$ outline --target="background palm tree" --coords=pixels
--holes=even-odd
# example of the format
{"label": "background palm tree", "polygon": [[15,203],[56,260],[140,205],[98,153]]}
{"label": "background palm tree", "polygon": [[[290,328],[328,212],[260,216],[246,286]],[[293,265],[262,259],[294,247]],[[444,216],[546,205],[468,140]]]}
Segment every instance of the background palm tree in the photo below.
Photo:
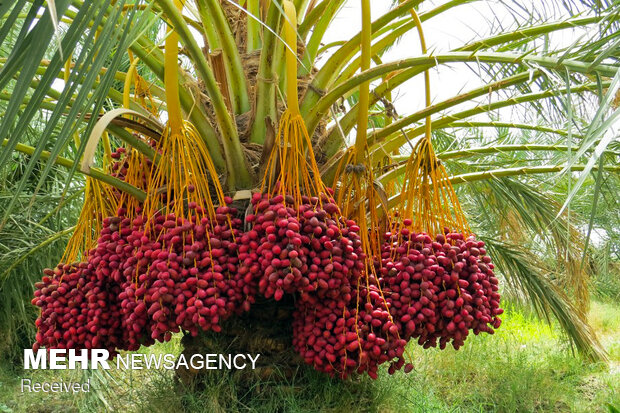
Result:
{"label": "background palm tree", "polygon": [[[360,105],[358,89],[365,82],[371,81],[368,124],[369,155],[378,181],[398,192],[412,145],[424,134],[424,118],[431,117],[435,151],[448,170],[474,231],[486,242],[504,280],[504,295],[533,308],[544,318],[555,317],[577,349],[592,358],[603,354],[586,321],[592,265],[588,265],[592,229],[598,230],[613,246],[618,237],[619,144],[617,131],[620,42],[620,3],[601,0],[541,1],[531,10],[516,1],[453,0],[442,2],[411,0],[395,2],[386,14],[372,17],[371,34],[373,66],[360,72],[360,33],[345,41],[326,44],[323,39],[346,0],[294,0],[298,13],[299,105],[326,182],[338,186],[334,171],[346,148],[352,145]],[[143,200],[145,193],[110,176],[105,169],[78,167],[99,116],[124,105],[124,94],[131,97],[128,107],[146,117],[165,116],[164,71],[178,67],[181,107],[205,142],[227,192],[257,188],[262,165],[286,101],[285,48],[279,34],[285,22],[280,1],[189,0],[181,13],[171,0],[138,1],[20,0],[0,3],[0,142],[2,274],[0,278],[2,312],[13,315],[22,307],[19,325],[1,324],[14,332],[31,322],[32,312],[27,301],[40,268],[59,257],[56,240],[68,238],[76,218],[74,197],[83,189],[83,173]],[[490,2],[515,20],[507,26],[488,19],[490,35],[477,37],[449,50],[435,50],[396,61],[384,61],[387,52],[398,45],[399,38],[418,27],[411,12],[416,10],[422,25],[449,12]],[[440,79],[462,64],[477,73],[479,85],[412,113],[396,113],[393,98],[397,90],[433,68]],[[131,122],[118,116],[95,136],[104,138],[96,151],[95,164],[119,145],[131,146],[152,158],[153,152],[143,138],[159,135],[157,122]],[[179,34],[181,44],[179,66],[165,65],[162,49],[167,24]],[[51,257],[46,261],[14,260],[26,250]],[[570,33],[570,44],[558,45],[551,39],[558,32]],[[608,253],[618,259],[618,251],[611,248]],[[20,251],[19,239],[28,239]]]}

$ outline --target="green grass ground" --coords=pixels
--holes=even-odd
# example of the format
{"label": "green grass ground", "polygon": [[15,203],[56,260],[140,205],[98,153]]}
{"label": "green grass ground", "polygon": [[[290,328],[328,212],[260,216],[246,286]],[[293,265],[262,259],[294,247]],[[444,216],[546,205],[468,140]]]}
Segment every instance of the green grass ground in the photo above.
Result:
{"label": "green grass ground", "polygon": [[[611,412],[620,406],[620,304],[593,302],[590,319],[609,354],[609,363],[589,364],[572,355],[561,336],[551,327],[518,311],[508,311],[502,326],[494,336],[472,336],[461,350],[424,350],[414,344],[410,348],[416,370],[407,375],[399,372],[390,378],[385,371],[376,382],[366,378],[345,382],[330,379],[321,374],[306,370],[299,377],[284,384],[261,383],[250,389],[239,387],[232,378],[219,375],[208,380],[203,390],[177,388],[171,371],[113,371],[109,376],[91,376],[91,382],[98,387],[91,393],[77,397],[20,393],[18,372],[5,368],[0,371],[0,412],[112,411],[135,412],[219,411],[302,412],[328,411],[335,412],[375,411],[380,412],[477,412],[486,411],[509,412]],[[82,380],[81,372],[36,371],[32,377],[39,381]],[[168,353],[181,351],[177,340],[142,351]]]}

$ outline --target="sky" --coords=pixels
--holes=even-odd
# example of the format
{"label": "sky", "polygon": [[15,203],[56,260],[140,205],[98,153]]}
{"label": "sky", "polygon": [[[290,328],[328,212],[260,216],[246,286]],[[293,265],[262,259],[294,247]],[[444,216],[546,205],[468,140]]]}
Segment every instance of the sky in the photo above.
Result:
{"label": "sky", "polygon": [[[514,30],[518,23],[515,19],[515,14],[522,25],[531,12],[554,16],[554,20],[560,20],[571,17],[564,8],[547,6],[543,9],[541,0],[520,0],[517,7],[508,0],[502,0],[473,2],[455,7],[423,22],[423,27],[429,52],[437,54],[447,52],[472,40],[488,37],[498,26]],[[430,70],[432,103],[436,103],[482,85],[478,73],[482,70],[474,64],[454,63],[448,65],[444,64]],[[344,6],[326,34],[324,43],[348,39],[359,32],[361,28],[361,11],[360,0],[347,0]],[[420,75],[401,86],[393,94],[394,103],[399,115],[403,116],[421,110],[425,107],[423,76]],[[414,29],[405,34],[396,46],[382,57],[383,62],[387,62],[421,55],[421,50],[417,30]],[[556,32],[549,37],[550,44],[558,46],[569,46],[583,33],[570,29]],[[371,5],[372,21],[387,12],[393,4],[393,0],[372,0]],[[522,107],[516,109],[510,108],[502,109],[500,113],[502,118],[509,118],[516,121],[524,117],[529,109]],[[447,2],[447,0],[428,0],[423,2],[418,13],[421,14]],[[477,103],[483,104],[498,97],[495,95],[478,98]],[[463,110],[463,105],[454,107],[454,110]],[[318,61],[320,66],[327,56]]]}
{"label": "sky", "polygon": [[[463,40],[470,40],[488,33],[483,13],[489,9],[485,1],[482,5],[473,3],[455,8],[423,23],[423,27],[428,50],[432,52],[447,51],[463,44]],[[465,87],[470,88],[480,85],[475,74],[463,64],[454,64],[449,68],[444,66],[439,70],[435,69],[431,70],[431,95],[434,102],[454,95]],[[359,0],[348,0],[327,33],[325,43],[350,38],[361,30],[361,9]],[[399,89],[394,95],[395,105],[399,114],[406,114],[422,109],[424,105],[424,91],[423,76],[419,76]],[[397,45],[382,58],[384,62],[417,56],[422,54],[417,30],[412,30],[403,36]],[[376,0],[371,2],[371,15],[374,20],[389,10],[392,0]],[[420,14],[446,1],[423,2],[424,7],[419,10]],[[474,32],[473,26],[479,31],[479,36]],[[502,19],[507,18],[507,13],[503,13]]]}

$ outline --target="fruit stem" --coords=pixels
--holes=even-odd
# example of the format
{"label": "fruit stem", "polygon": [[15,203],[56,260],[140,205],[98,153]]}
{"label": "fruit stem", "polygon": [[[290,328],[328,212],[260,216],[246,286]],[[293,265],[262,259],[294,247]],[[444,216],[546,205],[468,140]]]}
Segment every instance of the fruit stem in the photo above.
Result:
{"label": "fruit stem", "polygon": [[286,54],[287,95],[287,100],[288,108],[293,115],[299,115],[298,89],[297,74],[297,38],[296,34],[297,18],[294,4],[288,0],[283,1],[284,10],[287,18],[284,24],[284,34],[287,47]]}
{"label": "fruit stem", "polygon": [[[166,94],[166,100],[169,123],[169,126],[173,134],[178,133],[180,134],[182,129],[182,117],[179,94],[178,79],[178,46],[179,36],[177,32],[173,27],[167,30],[167,36],[165,42],[165,55],[164,82]],[[174,5],[179,10],[183,7],[180,0],[175,0]]]}
{"label": "fruit stem", "polygon": [[[417,13],[414,8],[411,8],[410,12],[413,19],[417,28],[419,35],[421,49],[423,54],[427,54],[428,52],[425,38],[423,30],[422,23]],[[425,91],[426,107],[431,106],[430,78],[429,70],[427,68],[424,72],[425,86]],[[431,117],[429,114],[426,118],[425,138],[429,140],[431,139]]]}
{"label": "fruit stem", "polygon": [[[369,105],[369,94],[370,80],[360,84],[359,99],[359,105],[357,129],[356,144],[356,163],[361,164],[365,158],[367,146],[367,133]],[[361,70],[364,71],[370,68],[371,52],[371,40],[372,28],[371,17],[370,0],[361,0],[362,10],[361,52]]]}
{"label": "fruit stem", "polygon": [[131,62],[130,66],[127,72],[125,79],[123,93],[123,106],[128,109],[130,109],[130,94],[131,84],[134,77],[134,73],[136,72],[136,68],[139,60],[138,58],[130,58]]}

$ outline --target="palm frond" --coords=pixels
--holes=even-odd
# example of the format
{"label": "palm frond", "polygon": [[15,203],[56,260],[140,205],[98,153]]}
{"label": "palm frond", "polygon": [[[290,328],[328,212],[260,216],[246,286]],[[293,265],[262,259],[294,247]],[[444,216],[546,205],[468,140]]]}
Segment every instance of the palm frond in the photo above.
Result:
{"label": "palm frond", "polygon": [[504,276],[507,284],[516,297],[534,308],[538,315],[551,322],[551,314],[556,319],[574,347],[583,355],[593,360],[606,359],[606,354],[591,328],[586,321],[560,287],[552,282],[553,271],[524,248],[507,242],[503,242],[492,238],[482,237],[486,243],[488,251],[494,258],[497,270]]}
{"label": "palm frond", "polygon": [[530,252],[553,263],[551,267],[555,269],[558,284],[573,297],[572,301],[581,314],[586,314],[589,304],[589,287],[591,274],[579,265],[584,246],[581,233],[572,221],[568,213],[558,215],[560,204],[549,191],[544,192],[530,184],[509,178],[489,179],[469,187],[477,201],[475,205],[485,205],[485,215],[488,219],[490,210],[496,218],[496,228],[501,229],[498,233],[503,239],[521,242]]}

